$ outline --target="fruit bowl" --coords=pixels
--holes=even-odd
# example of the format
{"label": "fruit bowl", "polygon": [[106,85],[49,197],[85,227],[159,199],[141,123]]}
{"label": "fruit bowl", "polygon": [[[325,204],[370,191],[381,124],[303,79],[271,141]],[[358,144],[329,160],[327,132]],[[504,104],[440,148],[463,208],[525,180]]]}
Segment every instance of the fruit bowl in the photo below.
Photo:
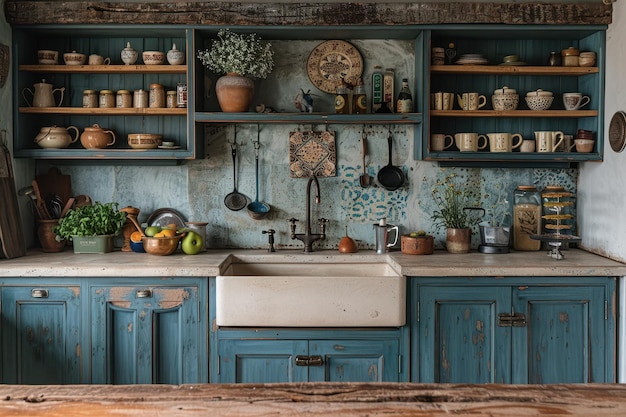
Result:
{"label": "fruit bowl", "polygon": [[150,254],[163,256],[170,255],[175,252],[178,247],[180,241],[183,235],[178,235],[171,237],[142,237],[143,247],[146,252]]}

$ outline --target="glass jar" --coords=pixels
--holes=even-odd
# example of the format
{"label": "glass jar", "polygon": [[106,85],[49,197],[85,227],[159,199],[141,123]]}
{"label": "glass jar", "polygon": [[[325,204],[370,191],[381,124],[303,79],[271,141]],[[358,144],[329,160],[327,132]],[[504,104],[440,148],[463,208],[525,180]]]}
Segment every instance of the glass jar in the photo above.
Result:
{"label": "glass jar", "polygon": [[539,192],[535,186],[518,186],[514,193],[513,223],[514,233],[514,249],[524,251],[535,251],[541,249],[541,241],[532,239],[530,235],[537,235],[541,233],[541,217],[542,213],[541,196]]}
{"label": "glass jar", "polygon": [[83,108],[97,108],[99,104],[98,100],[98,96],[95,90],[91,90],[89,89],[83,91]]}
{"label": "glass jar", "polygon": [[177,106],[177,92],[172,90],[166,92],[166,107],[169,108],[176,108]]}
{"label": "glass jar", "polygon": [[165,91],[163,86],[154,82],[153,84],[150,84],[149,91],[149,108],[165,108]]}
{"label": "glass jar", "polygon": [[116,101],[116,107],[121,108],[131,108],[132,106],[132,98],[131,94],[129,90],[120,90],[117,92]]}
{"label": "glass jar", "polygon": [[99,107],[102,108],[114,108],[115,106],[115,97],[112,90],[102,90],[100,91],[99,100]]}
{"label": "glass jar", "polygon": [[148,107],[148,104],[149,98],[148,94],[144,89],[134,90],[133,104],[135,108],[144,108]]}

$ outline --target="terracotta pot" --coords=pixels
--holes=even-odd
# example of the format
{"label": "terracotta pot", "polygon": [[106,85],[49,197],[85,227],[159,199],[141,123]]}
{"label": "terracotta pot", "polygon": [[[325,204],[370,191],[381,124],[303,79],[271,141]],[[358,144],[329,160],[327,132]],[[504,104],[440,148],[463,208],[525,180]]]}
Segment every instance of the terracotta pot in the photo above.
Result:
{"label": "terracotta pot", "polygon": [[86,127],[80,137],[80,141],[84,148],[89,149],[100,149],[105,148],[114,144],[116,139],[114,132],[110,130],[106,130],[102,128],[97,124],[94,123],[92,127]]}
{"label": "terracotta pot", "polygon": [[56,241],[56,235],[53,230],[58,224],[58,219],[53,219],[51,220],[37,220],[37,235],[39,239],[43,252],[59,252],[63,250],[66,244],[66,240]]}
{"label": "terracotta pot", "polygon": [[447,228],[446,233],[446,248],[448,252],[453,253],[468,253],[471,248],[471,228]]}
{"label": "terracotta pot", "polygon": [[230,73],[219,78],[216,83],[216,93],[219,104],[223,112],[248,112],[255,90],[254,81],[250,78]]}

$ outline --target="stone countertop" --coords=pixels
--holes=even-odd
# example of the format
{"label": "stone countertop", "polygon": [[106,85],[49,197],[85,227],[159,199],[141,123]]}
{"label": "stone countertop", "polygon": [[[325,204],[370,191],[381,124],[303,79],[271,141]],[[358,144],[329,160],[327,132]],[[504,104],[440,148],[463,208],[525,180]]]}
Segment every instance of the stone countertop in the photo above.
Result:
{"label": "stone countertop", "polygon": [[354,263],[386,262],[402,275],[411,276],[542,276],[626,276],[626,265],[579,249],[564,250],[565,259],[556,260],[548,256],[545,251],[529,252],[512,252],[508,254],[485,254],[474,252],[467,254],[453,254],[443,251],[437,251],[431,255],[408,255],[393,251],[384,255],[378,255],[372,250],[362,250],[354,254],[342,254],[332,250],[322,250],[307,254],[298,249],[278,250],[273,253],[256,249],[235,249],[211,250],[195,255],[186,255],[179,251],[169,256],[163,256],[115,251],[108,254],[75,254],[69,249],[59,253],[46,253],[36,250],[30,250],[27,256],[10,260],[0,259],[0,277],[111,277],[130,276],[137,277],[192,276],[205,277],[218,275],[236,258],[251,262]]}

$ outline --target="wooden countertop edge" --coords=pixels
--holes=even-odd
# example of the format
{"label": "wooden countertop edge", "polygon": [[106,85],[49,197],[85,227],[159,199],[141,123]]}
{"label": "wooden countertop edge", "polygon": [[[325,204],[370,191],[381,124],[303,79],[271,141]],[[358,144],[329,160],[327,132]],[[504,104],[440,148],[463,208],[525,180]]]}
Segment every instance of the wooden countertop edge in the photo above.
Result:
{"label": "wooden countertop edge", "polygon": [[279,384],[211,384],[189,385],[48,385],[39,386],[0,385],[0,412],[3,416],[14,415],[43,415],[50,417],[73,415],[126,416],[261,416],[265,415],[356,416],[446,416],[453,415],[506,417],[540,415],[565,416],[609,416],[626,415],[626,386],[610,384],[504,385],[484,384],[476,385],[390,383],[285,383]]}

